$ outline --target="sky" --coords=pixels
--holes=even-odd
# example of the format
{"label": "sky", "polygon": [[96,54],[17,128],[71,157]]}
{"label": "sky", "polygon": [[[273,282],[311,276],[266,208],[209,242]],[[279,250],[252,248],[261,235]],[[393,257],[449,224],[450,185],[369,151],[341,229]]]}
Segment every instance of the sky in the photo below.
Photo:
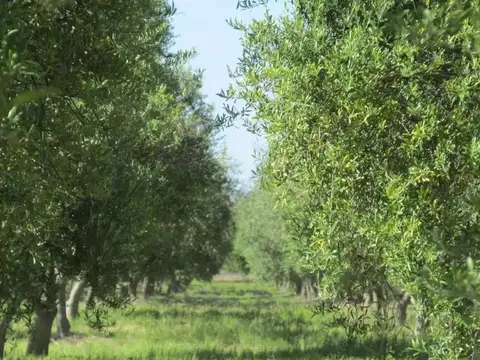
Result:
{"label": "sky", "polygon": [[[189,62],[193,67],[199,69],[204,69],[204,84],[203,91],[207,97],[208,102],[214,104],[217,114],[222,112],[222,99],[216,95],[222,89],[226,89],[229,83],[227,65],[233,69],[242,53],[242,49],[240,41],[241,33],[233,29],[226,23],[226,19],[235,18],[245,23],[264,17],[265,8],[260,6],[249,10],[236,9],[237,0],[173,0],[177,11],[173,18],[174,31],[177,36],[175,48],[180,49],[188,49],[195,48],[198,54]],[[256,161],[253,157],[254,149],[265,148],[266,144],[265,140],[250,133],[240,125],[226,129],[223,134],[228,156],[236,166],[236,176],[245,188],[252,184],[252,172],[256,167]],[[283,13],[283,0],[269,4],[269,9],[274,16]]]}

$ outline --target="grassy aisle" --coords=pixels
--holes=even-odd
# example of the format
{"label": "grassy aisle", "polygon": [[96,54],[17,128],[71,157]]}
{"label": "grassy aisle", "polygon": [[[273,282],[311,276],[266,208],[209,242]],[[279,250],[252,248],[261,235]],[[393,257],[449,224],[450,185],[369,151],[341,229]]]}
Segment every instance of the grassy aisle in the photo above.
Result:
{"label": "grassy aisle", "polygon": [[[112,314],[117,323],[109,335],[90,330],[80,318],[71,325],[76,337],[52,343],[49,359],[183,359],[187,360],[268,359],[360,359],[373,358],[372,350],[378,345],[366,338],[359,344],[347,346],[341,328],[333,328],[328,325],[328,318],[314,317],[306,305],[299,302],[297,298],[260,284],[245,282],[217,282],[209,284],[196,283],[191,286],[187,294],[172,298],[156,297],[147,304],[137,304],[134,312],[127,316],[117,313]],[[25,338],[17,342],[7,359],[25,359]]]}

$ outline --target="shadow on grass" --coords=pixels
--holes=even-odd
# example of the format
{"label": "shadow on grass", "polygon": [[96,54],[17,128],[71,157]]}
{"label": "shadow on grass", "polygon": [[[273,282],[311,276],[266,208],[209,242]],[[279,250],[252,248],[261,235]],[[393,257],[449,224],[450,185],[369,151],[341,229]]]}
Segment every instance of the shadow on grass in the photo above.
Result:
{"label": "shadow on grass", "polygon": [[[215,297],[196,297],[186,296],[182,298],[168,297],[158,296],[150,300],[150,302],[165,305],[181,304],[195,306],[212,306],[218,308],[224,308],[241,305],[242,303],[246,305],[254,307],[255,306],[268,306],[277,304],[277,302],[271,298],[262,298],[257,296],[247,297],[231,297],[227,298]],[[244,303],[251,301],[247,304]]]}
{"label": "shadow on grass", "polygon": [[273,294],[271,292],[262,290],[253,290],[255,289],[250,290],[246,289],[248,290],[229,290],[215,291],[201,290],[193,291],[193,295],[199,295],[203,296],[210,295],[216,296],[225,295],[233,295],[240,296],[251,295],[255,297],[273,297]]}
{"label": "shadow on grass", "polygon": [[[192,358],[201,360],[214,359],[218,360],[243,359],[271,359],[282,360],[280,359],[290,360],[295,359],[300,360],[317,359],[326,357],[329,358],[337,358],[352,357],[362,359],[381,358],[379,351],[382,345],[380,340],[370,339],[359,343],[349,343],[345,341],[328,341],[322,346],[303,350],[299,349],[283,350],[264,352],[237,351],[216,349],[210,350],[201,350],[189,355],[185,354],[188,359]],[[393,358],[398,359],[415,359],[412,353],[407,350],[410,343],[405,340],[398,340],[391,345]]]}
{"label": "shadow on grass", "polygon": [[[270,312],[264,310],[270,305],[276,305],[278,299],[265,296],[232,297],[228,298],[200,296],[196,297],[159,297],[152,300],[158,304],[166,305],[181,304],[186,306],[178,307],[168,306],[157,309],[138,309],[130,316],[151,318],[196,319],[211,321],[227,317],[238,319],[255,324],[250,329],[254,332],[259,332],[261,336],[273,339],[281,339],[290,344],[290,349],[278,351],[255,352],[245,351],[236,351],[231,348],[200,349],[195,352],[183,353],[179,359],[215,359],[219,360],[236,359],[298,359],[302,360],[324,358],[338,358],[351,357],[360,359],[383,358],[380,353],[384,346],[381,340],[370,338],[362,339],[356,342],[348,342],[342,337],[336,337],[332,334],[328,335],[328,330],[322,335],[314,323],[293,312],[287,313],[274,311]],[[406,339],[399,339],[389,341],[389,349],[394,359],[415,359],[412,353],[408,351],[410,341]],[[299,342],[305,339],[314,339],[319,336],[324,337],[325,341],[321,346],[308,349],[300,349]],[[165,359],[176,359],[180,354],[168,354]],[[256,301],[245,302],[246,299],[256,299]]]}
{"label": "shadow on grass", "polygon": [[133,317],[144,317],[157,319],[162,318],[171,318],[175,319],[180,318],[195,318],[209,320],[214,320],[227,317],[236,318],[247,321],[252,321],[256,319],[259,321],[259,325],[264,324],[269,327],[286,327],[293,323],[297,326],[306,326],[310,324],[300,317],[293,317],[286,320],[280,319],[277,313],[262,312],[260,309],[250,309],[246,307],[239,307],[241,308],[219,310],[213,309],[209,309],[201,312],[191,308],[186,308],[180,309],[172,308],[164,310],[146,309],[136,309],[133,313],[128,316]]}
{"label": "shadow on grass", "polygon": [[[198,350],[194,352],[170,353],[153,353],[142,359],[152,359],[163,358],[172,360],[174,359],[219,360],[229,360],[233,359],[240,360],[269,360],[273,359],[278,360],[310,360],[324,358],[335,359],[339,359],[347,357],[352,357],[360,359],[364,359],[381,358],[378,350],[381,346],[380,340],[371,339],[358,344],[350,344],[345,341],[336,341],[328,342],[323,346],[306,349],[295,349],[271,351],[260,352],[246,351],[237,351],[229,349],[212,349]],[[407,351],[409,342],[399,340],[391,347],[397,351],[393,354],[395,359],[416,359],[413,355]]]}
{"label": "shadow on grass", "polygon": [[[360,358],[382,358],[383,349],[385,345],[382,339],[369,338],[358,341],[350,342],[344,339],[339,340],[330,338],[326,340],[320,351],[321,356],[348,356]],[[408,350],[411,343],[408,339],[390,339],[388,342],[390,352],[394,359],[415,359],[412,353]]]}
{"label": "shadow on grass", "polygon": [[[230,349],[209,349],[199,350],[192,352],[171,352],[151,350],[149,354],[145,356],[131,357],[126,359],[137,360],[142,360],[165,359],[172,360],[177,359],[214,360],[269,360],[273,359],[278,360],[315,360],[323,358],[334,359],[352,358],[363,359],[381,359],[378,349],[382,347],[380,340],[370,339],[357,344],[352,344],[345,341],[340,341],[334,340],[328,341],[322,346],[305,349],[294,349],[270,351],[259,352],[247,351],[237,351]],[[401,359],[420,360],[407,351],[410,342],[399,340],[391,347],[396,351],[392,354],[394,359]],[[95,360],[99,359],[106,360],[118,360],[118,357],[108,358],[107,357],[89,357],[89,360]]]}
{"label": "shadow on grass", "polygon": [[158,319],[166,318],[173,319],[178,319],[179,322],[194,319],[207,323],[219,321],[223,318],[234,318],[249,324],[254,324],[250,331],[256,333],[260,336],[276,340],[282,339],[292,346],[297,346],[299,339],[304,338],[315,337],[318,333],[318,329],[312,328],[312,323],[300,317],[291,315],[286,318],[282,318],[278,313],[263,312],[258,309],[254,310],[250,309],[225,309],[223,310],[209,309],[205,311],[196,311],[193,309],[178,309],[173,308],[165,310],[145,309],[140,309],[132,313],[130,316]]}
{"label": "shadow on grass", "polygon": [[[292,316],[281,318],[278,313],[262,312],[258,310],[227,309],[223,310],[210,309],[205,311],[195,311],[195,309],[172,309],[161,311],[150,309],[139,309],[130,316],[141,316],[153,318],[168,318],[187,319],[196,318],[208,321],[214,321],[223,317],[234,317],[249,322],[256,322],[251,331],[260,332],[262,336],[274,339],[281,339],[290,344],[292,350],[275,352],[256,353],[248,352],[233,352],[227,349],[200,350],[191,356],[196,359],[273,359],[315,359],[319,357],[332,357],[381,358],[379,353],[383,346],[382,340],[369,338],[354,342],[348,342],[344,338],[327,335],[323,346],[312,349],[300,350],[298,345],[300,340],[320,336],[318,329],[312,328],[312,323],[300,317]],[[389,349],[395,359],[414,359],[413,355],[407,351],[411,342],[406,339],[389,340]],[[190,359],[188,354],[186,358]]]}

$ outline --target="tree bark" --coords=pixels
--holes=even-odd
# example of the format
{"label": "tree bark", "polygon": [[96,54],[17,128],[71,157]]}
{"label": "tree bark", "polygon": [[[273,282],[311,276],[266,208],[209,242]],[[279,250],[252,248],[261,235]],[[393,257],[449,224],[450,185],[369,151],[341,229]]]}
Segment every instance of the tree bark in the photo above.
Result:
{"label": "tree bark", "polygon": [[169,295],[172,293],[178,293],[182,291],[182,289],[175,275],[174,274],[171,278],[171,280],[167,288],[167,295]]}
{"label": "tree bark", "polygon": [[396,314],[397,320],[400,325],[404,325],[406,323],[407,315],[407,309],[411,302],[411,297],[407,294],[403,294],[403,296],[398,301]]}
{"label": "tree bark", "polygon": [[[66,312],[66,281],[62,276],[59,280],[58,294],[57,311],[57,335],[61,338],[65,337],[70,336],[70,324]],[[77,310],[78,312],[78,307]]]}
{"label": "tree bark", "polygon": [[50,308],[46,306],[39,305],[35,307],[34,325],[32,332],[29,337],[27,348],[27,355],[44,356],[48,355],[52,326],[56,314],[56,310],[54,307]]}
{"label": "tree bark", "polygon": [[295,291],[296,295],[300,296],[302,293],[302,280],[298,277],[299,278],[295,278]]}
{"label": "tree bark", "polygon": [[15,318],[15,316],[20,306],[21,302],[18,298],[12,300],[7,306],[7,308],[0,323],[0,359],[2,359],[4,355],[5,347],[7,340],[7,335],[10,325]]}
{"label": "tree bark", "polygon": [[9,315],[5,315],[1,322],[0,323],[0,359],[3,359],[5,347],[6,339],[7,332],[10,324],[11,318]]}
{"label": "tree bark", "polygon": [[84,280],[80,280],[75,283],[70,293],[70,296],[68,302],[68,316],[73,319],[79,317],[79,303],[85,286],[85,282]]}
{"label": "tree bark", "polygon": [[300,296],[302,292],[302,279],[293,271],[289,271],[288,278],[288,284],[289,286],[293,286],[295,290],[295,294],[298,296]]}
{"label": "tree bark", "polygon": [[86,305],[86,307],[90,309],[94,307],[95,305],[95,297],[94,290],[91,286],[88,290],[87,296],[85,301]]}
{"label": "tree bark", "polygon": [[129,286],[124,283],[119,283],[118,286],[119,296],[123,299],[127,298],[129,295]]}
{"label": "tree bark", "polygon": [[26,355],[43,356],[47,356],[49,351],[49,347],[53,322],[57,312],[56,302],[58,294],[60,276],[55,268],[51,267],[47,273],[44,291],[36,303],[34,303],[34,324],[28,339]]}
{"label": "tree bark", "polygon": [[153,277],[149,276],[147,276],[144,281],[144,299],[146,300],[150,299],[148,298],[153,295],[154,291],[154,285],[155,283]]}
{"label": "tree bark", "polygon": [[318,298],[319,294],[319,289],[318,277],[316,274],[312,274],[311,277],[311,282],[312,290],[314,298]]}
{"label": "tree bark", "polygon": [[130,279],[129,286],[129,291],[132,298],[136,298],[137,296],[137,292],[139,280],[137,277],[134,277]]}
{"label": "tree bark", "polygon": [[162,294],[162,290],[163,282],[164,281],[161,280],[157,281],[155,287],[155,291],[157,291],[157,293]]}
{"label": "tree bark", "polygon": [[377,315],[385,321],[388,319],[388,301],[385,286],[383,284],[377,285],[374,290],[374,291],[376,295],[377,311]]}
{"label": "tree bark", "polygon": [[305,299],[312,299],[317,297],[318,295],[318,290],[317,292],[315,277],[312,275],[307,275],[302,277],[301,284],[301,292]]}

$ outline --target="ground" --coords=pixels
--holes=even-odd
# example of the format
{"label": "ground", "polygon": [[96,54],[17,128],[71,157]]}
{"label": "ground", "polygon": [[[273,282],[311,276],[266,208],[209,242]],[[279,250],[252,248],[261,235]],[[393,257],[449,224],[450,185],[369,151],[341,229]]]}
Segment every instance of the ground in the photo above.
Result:
{"label": "ground", "polygon": [[[173,298],[154,297],[147,303],[138,303],[130,314],[118,312],[111,313],[117,324],[106,332],[100,332],[89,329],[82,318],[72,323],[72,328],[76,335],[71,338],[52,342],[49,359],[118,359],[127,360],[154,359],[177,360],[284,359],[378,359],[375,354],[379,347],[378,340],[368,336],[348,344],[343,327],[331,325],[332,315],[312,317],[311,306],[289,293],[260,283],[221,278],[211,283],[194,283],[186,293]],[[6,360],[25,359],[25,338],[10,343]],[[395,352],[405,348],[407,339],[402,336],[392,345]],[[23,334],[19,330],[17,338]]]}

